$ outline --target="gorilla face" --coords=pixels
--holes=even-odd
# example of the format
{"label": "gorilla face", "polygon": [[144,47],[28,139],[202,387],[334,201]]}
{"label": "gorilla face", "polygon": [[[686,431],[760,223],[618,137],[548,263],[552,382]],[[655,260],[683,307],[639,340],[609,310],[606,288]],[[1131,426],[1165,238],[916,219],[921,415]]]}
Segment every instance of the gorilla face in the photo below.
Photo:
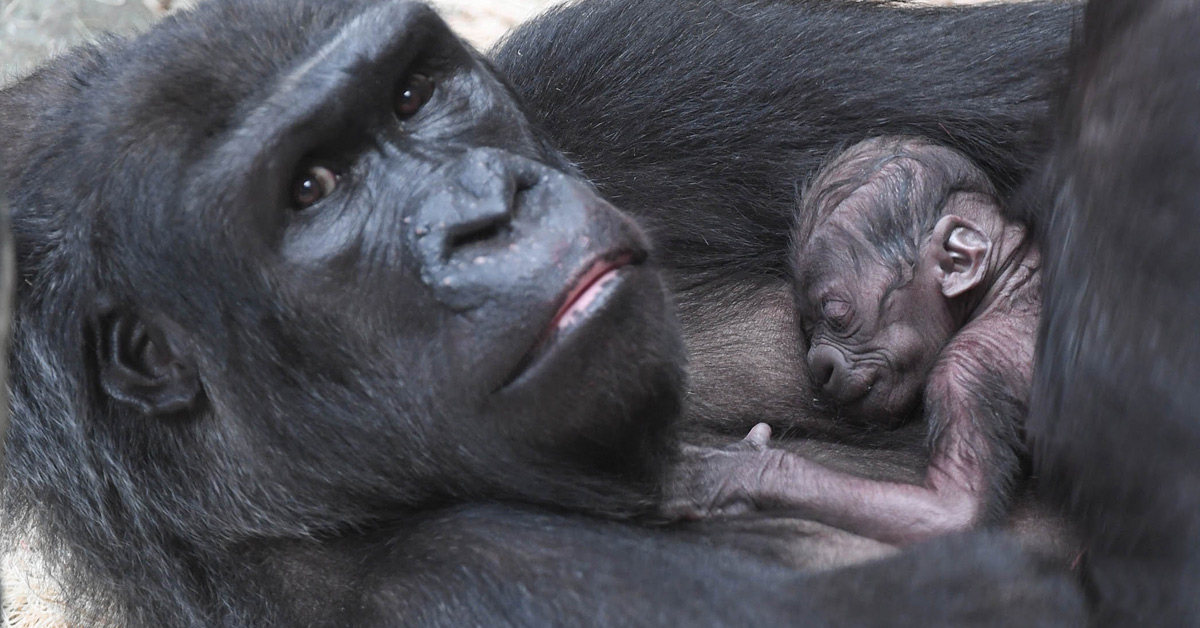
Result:
{"label": "gorilla face", "polygon": [[[218,2],[202,11],[227,12],[232,31],[197,34],[203,23],[186,14],[131,46],[89,59],[91,76],[62,90],[62,112],[50,112],[22,144],[37,148],[16,189],[18,241],[26,280],[16,348],[21,371],[15,407],[30,430],[55,431],[67,426],[38,425],[33,408],[53,394],[86,432],[108,471],[128,480],[128,489],[161,497],[153,512],[199,534],[329,529],[439,501],[486,497],[523,499],[618,515],[647,503],[665,423],[675,414],[682,377],[679,339],[657,273],[644,265],[648,244],[636,225],[597,196],[531,129],[509,92],[427,7],[407,2],[341,2],[276,12],[273,22],[244,15],[261,9]],[[324,28],[299,43],[278,16],[294,16]],[[54,369],[33,368],[32,347],[48,350]],[[196,37],[212,50],[169,46],[184,36]]]}

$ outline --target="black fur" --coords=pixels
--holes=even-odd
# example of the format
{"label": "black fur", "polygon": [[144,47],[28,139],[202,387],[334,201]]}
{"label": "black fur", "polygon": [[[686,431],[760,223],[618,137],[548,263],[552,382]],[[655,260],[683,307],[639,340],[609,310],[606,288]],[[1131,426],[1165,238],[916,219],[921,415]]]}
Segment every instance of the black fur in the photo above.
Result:
{"label": "black fur", "polygon": [[[9,207],[2,189],[0,192],[0,346],[3,350],[0,354],[0,382],[7,382],[7,361],[12,311],[12,301],[14,288],[15,266],[12,238],[9,223]],[[6,442],[9,424],[8,405],[8,388],[4,387],[0,392],[0,469],[4,468],[4,449],[2,445]],[[0,473],[0,488],[3,484],[4,476]]]}
{"label": "black fur", "polygon": [[[3,178],[11,184],[20,276],[13,351],[13,417],[3,503],[6,542],[31,543],[49,565],[76,623],[145,626],[766,624],[859,625],[878,611],[844,603],[841,591],[905,593],[895,605],[908,625],[959,625],[996,598],[958,599],[962,580],[937,567],[959,551],[952,541],[874,568],[812,580],[774,561],[722,546],[710,531],[654,529],[630,521],[653,504],[657,471],[680,392],[680,342],[656,273],[639,264],[645,244],[638,230],[588,189],[520,116],[506,88],[425,9],[403,2],[213,0],[132,40],[106,40],[70,53],[0,94]],[[957,564],[990,588],[1013,587],[1032,623],[1072,616],[1079,608],[1061,575],[1021,557],[1006,540],[981,538]],[[538,341],[572,278],[594,259],[629,263],[603,310],[532,363],[521,356]],[[433,77],[438,89],[422,113],[395,120],[391,100],[413,70]],[[301,210],[288,194],[314,164],[341,173],[332,194]]]}
{"label": "black fur", "polygon": [[531,104],[533,115],[608,198],[647,221],[678,287],[785,274],[787,265],[778,252],[785,246],[797,187],[820,167],[834,148],[876,135],[914,135],[956,148],[983,167],[1008,192],[1023,177],[1039,152],[1038,119],[1043,115],[1064,68],[1063,55],[1079,7],[1059,2],[1012,3],[980,7],[900,6],[896,3],[813,0],[685,0],[664,5],[656,0],[597,0],[558,7],[514,32],[492,52],[497,65]]}
{"label": "black fur", "polygon": [[1054,504],[1062,504],[1081,526],[1085,542],[1084,571],[1098,626],[1188,626],[1200,624],[1200,367],[1200,227],[1200,28],[1200,9],[1195,2],[1098,0],[1089,5],[1074,67],[1074,80],[1056,124],[1055,142],[1048,161],[1040,205],[1051,210],[1045,241],[1046,288],[1029,428],[1043,492]]}
{"label": "black fur", "polygon": [[956,148],[987,171],[1007,197],[1041,153],[1041,122],[1064,72],[1064,53],[1079,6],[1058,2],[1027,2],[969,7],[902,6],[896,3],[813,0],[597,0],[559,7],[514,32],[492,52],[497,65],[531,105],[533,117],[610,201],[641,218],[653,235],[675,293],[687,344],[692,352],[688,423],[741,436],[757,422],[767,422],[778,432],[856,434],[828,424],[829,413],[808,390],[793,320],[787,310],[790,292],[785,253],[797,193],[835,148],[877,135],[914,135]]}
{"label": "black fur", "polygon": [[[609,237],[639,250],[639,233],[584,187],[477,58],[452,44],[440,23],[402,3],[362,0],[213,0],[133,41],[110,40],[69,54],[0,95],[0,167],[12,190],[21,276],[13,348],[13,418],[4,500],[7,540],[35,528],[77,613],[139,626],[390,625],[1071,625],[1081,612],[1070,583],[1001,537],[950,538],[870,566],[811,576],[730,546],[709,528],[658,529],[635,522],[655,498],[656,462],[681,395],[679,340],[654,273],[639,266],[636,283],[541,376],[536,392],[488,405],[475,402],[511,381],[499,361],[540,328],[545,306],[570,281],[547,263],[550,248],[572,262]],[[766,300],[781,275],[794,188],[834,145],[876,133],[923,135],[963,150],[1007,189],[1022,178],[1039,149],[1034,130],[1064,65],[1061,55],[1075,8],[1049,4],[918,10],[871,3],[604,0],[563,8],[511,37],[496,59],[538,122],[608,197],[646,218],[681,296],[689,334],[700,334],[700,289]],[[444,237],[447,252],[510,236],[510,230],[469,227],[463,216],[499,198],[545,217],[524,250],[495,275],[461,269],[420,244],[431,232]],[[325,217],[295,219],[276,202],[293,166],[313,157],[343,160],[366,154]],[[452,101],[434,100],[422,117],[383,133],[355,142],[389,100],[402,67],[426,62]],[[162,378],[101,380],[104,364],[142,365],[174,383],[198,373],[200,389],[170,387],[171,404],[141,390]],[[98,350],[117,319],[143,325],[153,350],[145,356]],[[480,308],[488,315],[446,334],[447,321]],[[374,221],[344,229],[365,205]]]}

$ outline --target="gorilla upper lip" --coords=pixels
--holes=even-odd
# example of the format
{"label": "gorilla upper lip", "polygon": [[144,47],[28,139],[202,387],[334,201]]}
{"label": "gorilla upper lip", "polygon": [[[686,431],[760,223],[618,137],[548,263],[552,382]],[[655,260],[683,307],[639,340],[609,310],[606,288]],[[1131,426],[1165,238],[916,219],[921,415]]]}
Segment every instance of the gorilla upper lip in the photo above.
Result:
{"label": "gorilla upper lip", "polygon": [[861,423],[887,428],[893,428],[906,421],[913,409],[911,403],[899,407],[888,396],[880,397],[889,394],[884,390],[890,390],[889,385],[880,382],[880,376],[876,374],[865,381],[860,393],[853,398],[837,401],[837,405],[846,417]]}
{"label": "gorilla upper lip", "polygon": [[871,398],[878,381],[878,374],[865,375],[859,374],[855,377],[844,376],[837,381],[837,385],[824,390],[826,396],[840,410],[850,417],[866,419],[872,410]]}

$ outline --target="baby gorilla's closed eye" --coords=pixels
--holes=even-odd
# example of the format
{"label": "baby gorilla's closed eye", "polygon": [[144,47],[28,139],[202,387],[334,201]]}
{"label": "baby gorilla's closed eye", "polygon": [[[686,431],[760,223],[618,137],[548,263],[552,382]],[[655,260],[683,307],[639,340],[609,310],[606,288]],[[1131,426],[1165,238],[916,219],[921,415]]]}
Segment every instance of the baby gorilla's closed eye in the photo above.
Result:
{"label": "baby gorilla's closed eye", "polygon": [[843,332],[848,328],[852,313],[852,309],[849,303],[839,300],[828,300],[824,302],[822,307],[824,319],[827,322],[830,329],[836,332]]}

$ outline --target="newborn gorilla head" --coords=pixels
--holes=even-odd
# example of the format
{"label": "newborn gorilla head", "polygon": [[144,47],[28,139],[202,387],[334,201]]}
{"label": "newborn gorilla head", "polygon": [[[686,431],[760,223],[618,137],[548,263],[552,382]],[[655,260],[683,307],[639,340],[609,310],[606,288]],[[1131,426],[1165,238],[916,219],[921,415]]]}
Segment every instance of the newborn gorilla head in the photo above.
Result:
{"label": "newborn gorilla head", "polygon": [[[214,2],[172,19],[134,42],[111,41],[65,58],[0,94],[6,179],[11,183],[21,273],[13,365],[13,431],[6,512],[31,516],[46,538],[66,539],[97,569],[117,574],[172,568],[153,551],[185,553],[192,544],[232,544],[266,535],[288,537],[360,527],[432,503],[488,498],[515,499],[620,516],[647,504],[655,481],[653,455],[679,402],[681,349],[657,273],[642,265],[648,245],[636,226],[594,194],[530,128],[507,88],[424,6],[403,2]],[[127,557],[118,548],[142,544],[144,555]]]}
{"label": "newborn gorilla head", "polygon": [[834,157],[816,176],[797,209],[791,256],[798,317],[808,349],[807,360],[814,383],[852,418],[888,425],[902,418],[917,404],[929,373],[947,340],[968,321],[988,284],[983,280],[988,269],[1005,266],[993,252],[984,225],[1003,231],[1004,223],[988,176],[960,152],[917,138],[883,137],[862,141]]}

